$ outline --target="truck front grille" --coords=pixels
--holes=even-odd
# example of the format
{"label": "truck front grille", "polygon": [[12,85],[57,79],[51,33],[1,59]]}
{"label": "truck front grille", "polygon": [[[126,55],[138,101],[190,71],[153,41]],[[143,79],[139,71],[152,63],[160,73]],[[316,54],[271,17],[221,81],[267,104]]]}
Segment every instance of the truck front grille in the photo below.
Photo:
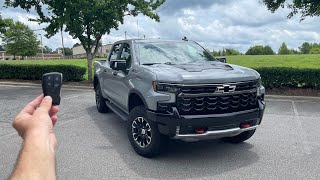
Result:
{"label": "truck front grille", "polygon": [[[213,93],[215,92],[218,86],[222,86],[218,84],[212,84],[214,85],[198,86],[182,86],[181,91],[182,93],[193,94]],[[257,88],[257,81],[247,81],[249,82],[231,83],[229,84],[232,85],[236,85],[236,87],[235,91],[238,92],[252,90]]]}
{"label": "truck front grille", "polygon": [[[243,111],[258,108],[257,90],[257,86],[255,81],[251,81],[249,82],[236,84],[236,88],[235,92],[223,94],[219,94],[213,93],[216,91],[211,91],[212,86],[208,87],[191,87],[189,92],[185,87],[181,94],[177,96],[177,109],[181,115],[196,115],[219,114],[230,113]],[[211,93],[207,93],[210,88]],[[205,91],[200,91],[203,89]]]}

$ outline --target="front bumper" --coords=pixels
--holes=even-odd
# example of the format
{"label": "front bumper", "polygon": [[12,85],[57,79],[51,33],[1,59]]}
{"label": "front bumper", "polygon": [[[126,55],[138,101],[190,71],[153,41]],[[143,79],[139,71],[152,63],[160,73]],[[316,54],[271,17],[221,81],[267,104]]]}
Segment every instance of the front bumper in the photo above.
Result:
{"label": "front bumper", "polygon": [[[173,108],[173,114],[163,114],[151,111],[147,112],[148,119],[155,121],[158,125],[159,131],[163,134],[167,135],[175,139],[179,139],[187,141],[195,141],[207,139],[214,139],[226,137],[230,137],[238,135],[243,132],[256,129],[261,123],[263,116],[265,108],[265,102],[259,100],[259,108],[254,109],[246,111],[232,113],[222,114],[200,115],[189,115],[181,116],[176,108]],[[197,127],[205,130],[204,133],[199,134],[194,131]],[[246,128],[241,128],[241,124],[246,123],[250,124],[250,127]]]}

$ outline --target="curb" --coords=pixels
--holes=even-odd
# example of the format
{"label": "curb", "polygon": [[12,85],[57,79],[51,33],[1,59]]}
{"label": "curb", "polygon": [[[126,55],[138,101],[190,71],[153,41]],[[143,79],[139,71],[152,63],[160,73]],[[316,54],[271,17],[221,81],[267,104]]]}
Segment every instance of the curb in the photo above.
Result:
{"label": "curb", "polygon": [[[0,85],[4,85],[17,86],[21,86],[36,87],[41,87],[41,84],[35,83],[30,83],[14,82],[0,82]],[[63,85],[63,88],[72,89],[81,89],[92,90],[93,88],[94,87],[88,86],[83,86],[67,85]]]}

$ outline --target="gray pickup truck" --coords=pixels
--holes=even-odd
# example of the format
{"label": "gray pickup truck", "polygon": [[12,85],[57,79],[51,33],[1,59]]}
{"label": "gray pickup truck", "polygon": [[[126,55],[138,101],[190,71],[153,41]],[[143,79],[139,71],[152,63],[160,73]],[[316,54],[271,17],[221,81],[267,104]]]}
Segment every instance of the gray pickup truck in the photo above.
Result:
{"label": "gray pickup truck", "polygon": [[152,157],[159,154],[169,138],[187,141],[195,141],[220,138],[226,142],[239,143],[248,139],[254,134],[256,129],[261,123],[265,107],[264,97],[265,89],[261,84],[260,74],[251,69],[221,62],[194,41],[183,40],[179,41],[157,40],[127,40],[116,42],[113,46],[107,61],[95,61],[94,87],[96,94],[96,105],[99,112],[105,113],[111,110],[127,122],[127,135],[132,146],[137,153],[145,157]]}

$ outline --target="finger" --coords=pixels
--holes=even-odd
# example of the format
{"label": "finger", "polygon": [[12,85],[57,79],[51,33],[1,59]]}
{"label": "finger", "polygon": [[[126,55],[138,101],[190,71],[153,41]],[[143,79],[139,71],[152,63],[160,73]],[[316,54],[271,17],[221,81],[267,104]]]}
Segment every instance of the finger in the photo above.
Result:
{"label": "finger", "polygon": [[51,118],[53,126],[55,126],[56,123],[58,118],[57,116],[52,116]]}
{"label": "finger", "polygon": [[50,109],[51,111],[52,105],[52,98],[49,96],[45,96],[47,97],[44,97],[39,107],[39,108],[40,111],[44,111],[49,113]]}
{"label": "finger", "polygon": [[39,96],[27,105],[22,111],[22,112],[27,113],[32,115],[33,113],[37,108],[40,104],[44,97],[43,96],[42,94],[41,96]]}
{"label": "finger", "polygon": [[56,115],[59,111],[59,107],[57,106],[52,106],[52,107],[49,114],[50,117]]}

